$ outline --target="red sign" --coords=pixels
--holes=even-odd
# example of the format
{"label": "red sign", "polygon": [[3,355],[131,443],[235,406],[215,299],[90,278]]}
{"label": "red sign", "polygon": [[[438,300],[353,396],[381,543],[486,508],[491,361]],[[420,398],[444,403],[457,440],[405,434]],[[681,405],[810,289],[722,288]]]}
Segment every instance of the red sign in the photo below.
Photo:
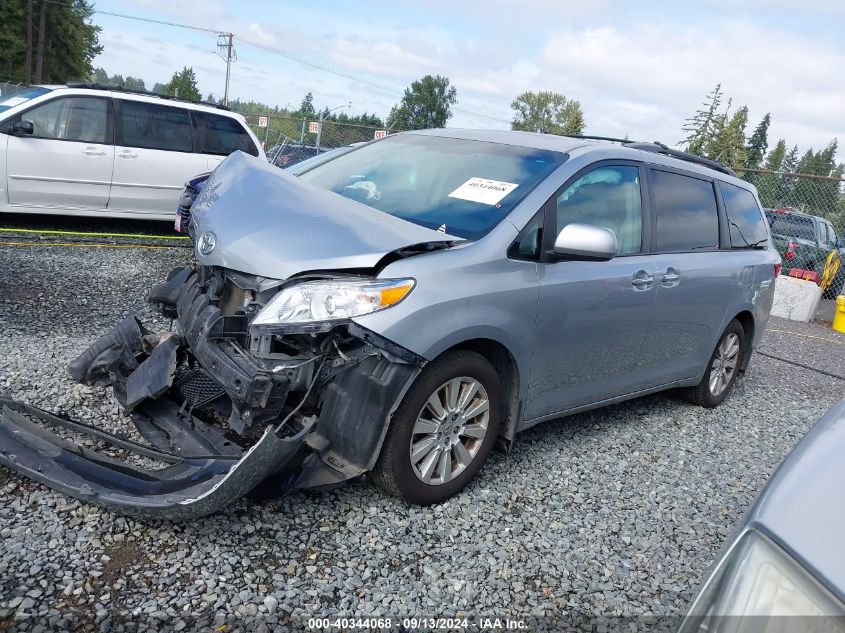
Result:
{"label": "red sign", "polygon": [[387,136],[387,131],[385,130],[375,130],[374,135],[374,139],[379,139],[383,138]]}
{"label": "red sign", "polygon": [[268,117],[264,116],[259,116],[258,119],[258,127],[261,128],[266,128],[268,125]]}
{"label": "red sign", "polygon": [[317,121],[311,121],[313,122],[309,122],[309,133],[318,133],[320,130],[320,123]]}

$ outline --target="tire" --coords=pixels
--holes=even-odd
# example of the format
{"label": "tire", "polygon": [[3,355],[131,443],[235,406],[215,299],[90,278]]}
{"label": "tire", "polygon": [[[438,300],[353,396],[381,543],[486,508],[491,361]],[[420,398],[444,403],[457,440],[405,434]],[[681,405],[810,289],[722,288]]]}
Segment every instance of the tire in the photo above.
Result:
{"label": "tire", "polygon": [[[697,386],[681,389],[681,395],[689,402],[707,408],[713,408],[722,403],[730,392],[740,372],[740,367],[745,349],[745,331],[740,323],[735,319],[730,322],[720,338],[709,360],[703,379]],[[714,371],[718,371],[723,378],[714,378]],[[715,388],[711,388],[711,380]]]}
{"label": "tire", "polygon": [[[444,354],[426,366],[408,391],[394,414],[378,460],[372,472],[376,485],[385,492],[414,504],[427,505],[444,501],[462,490],[480,470],[495,443],[502,424],[503,408],[501,382],[494,367],[480,354],[466,350],[457,350]],[[462,410],[471,415],[467,419],[459,413],[461,400],[470,395]],[[457,406],[450,407],[451,394],[457,394]],[[437,402],[441,404],[439,416],[434,414]],[[418,451],[412,459],[412,440]],[[488,408],[484,412],[484,399]]]}

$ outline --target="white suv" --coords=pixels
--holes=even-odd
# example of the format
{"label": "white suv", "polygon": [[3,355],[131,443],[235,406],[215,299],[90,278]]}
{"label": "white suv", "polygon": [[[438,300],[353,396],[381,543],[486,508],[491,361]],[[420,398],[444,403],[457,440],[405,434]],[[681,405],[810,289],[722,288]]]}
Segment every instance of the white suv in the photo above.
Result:
{"label": "white suv", "polygon": [[37,213],[158,219],[173,219],[185,181],[197,174],[210,171],[233,151],[240,150],[255,156],[264,156],[260,143],[240,115],[219,107],[87,83],[73,83],[66,86],[33,86],[0,99],[0,212]]}

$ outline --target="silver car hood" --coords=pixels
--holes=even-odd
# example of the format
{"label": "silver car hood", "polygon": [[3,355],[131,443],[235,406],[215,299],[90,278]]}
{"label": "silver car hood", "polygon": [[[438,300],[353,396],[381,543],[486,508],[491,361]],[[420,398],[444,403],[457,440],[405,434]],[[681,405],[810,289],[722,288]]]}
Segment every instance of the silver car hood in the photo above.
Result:
{"label": "silver car hood", "polygon": [[[208,179],[191,209],[197,245],[197,258],[202,265],[218,266],[264,277],[283,279],[304,271],[367,268],[375,266],[381,258],[395,250],[422,243],[452,241],[461,239],[395,217],[306,182],[264,161],[236,151],[219,165]],[[203,234],[213,233],[215,245],[209,253],[202,254]]]}

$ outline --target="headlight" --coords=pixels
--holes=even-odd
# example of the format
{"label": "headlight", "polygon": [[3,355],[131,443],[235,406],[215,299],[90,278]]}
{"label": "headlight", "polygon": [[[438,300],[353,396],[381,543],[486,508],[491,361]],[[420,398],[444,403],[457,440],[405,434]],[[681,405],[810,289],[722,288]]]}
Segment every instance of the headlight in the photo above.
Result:
{"label": "headlight", "polygon": [[[845,631],[845,622],[842,618],[845,606],[823,586],[779,547],[758,532],[748,531],[731,551],[727,558],[700,595],[679,633],[706,631],[710,633],[731,633],[750,630],[804,631]],[[775,616],[789,616],[770,621],[771,629],[759,626]]]}
{"label": "headlight", "polygon": [[375,279],[347,281],[338,280],[307,282],[294,285],[279,292],[261,311],[250,325],[272,325],[288,323],[303,323],[351,318],[368,314],[388,308],[400,302],[412,289],[415,283],[413,279]]}

